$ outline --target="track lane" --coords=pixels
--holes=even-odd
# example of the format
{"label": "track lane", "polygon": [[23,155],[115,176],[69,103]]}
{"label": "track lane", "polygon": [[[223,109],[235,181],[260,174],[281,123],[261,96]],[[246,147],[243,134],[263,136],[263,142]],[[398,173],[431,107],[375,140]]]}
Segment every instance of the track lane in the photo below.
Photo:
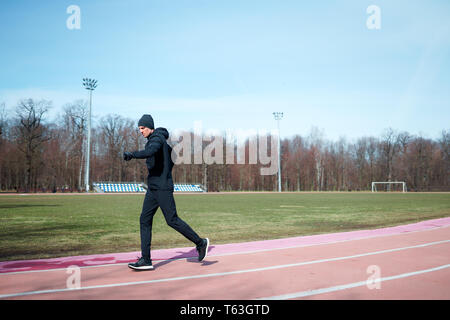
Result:
{"label": "track lane", "polygon": [[[11,294],[11,289],[16,288],[17,293],[21,292],[47,290],[64,290],[43,294],[36,294],[9,298],[26,299],[203,299],[251,299],[320,288],[329,287],[334,284],[357,282],[368,277],[366,270],[368,263],[381,264],[380,260],[374,259],[382,256],[389,257],[389,262],[379,265],[385,274],[393,263],[404,266],[412,266],[416,256],[428,256],[427,263],[415,267],[429,268],[438,262],[442,263],[449,262],[449,251],[448,242],[437,243],[449,239],[449,228],[440,228],[431,230],[321,245],[241,254],[208,257],[207,261],[203,264],[197,262],[193,259],[155,262],[156,271],[145,272],[133,272],[124,265],[114,265],[82,269],[81,287],[92,287],[91,289],[71,290],[64,291],[68,275],[63,270],[9,275],[1,275],[0,294]],[[17,290],[18,279],[25,286]],[[297,279],[307,279],[299,284]],[[403,259],[401,263],[397,261],[399,257]],[[197,293],[196,288],[203,288]],[[300,264],[294,267],[289,264]],[[392,250],[392,252],[376,252]],[[446,250],[440,250],[443,245]]]}

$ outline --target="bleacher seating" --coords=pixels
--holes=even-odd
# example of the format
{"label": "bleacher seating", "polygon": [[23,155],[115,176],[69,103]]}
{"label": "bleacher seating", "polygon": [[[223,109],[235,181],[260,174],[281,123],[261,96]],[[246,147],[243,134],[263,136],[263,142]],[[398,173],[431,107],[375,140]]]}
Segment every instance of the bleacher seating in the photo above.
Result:
{"label": "bleacher seating", "polygon": [[140,183],[105,183],[99,182],[101,183],[94,183],[94,190],[96,186],[102,192],[146,192],[146,190],[142,187]]}
{"label": "bleacher seating", "polygon": [[203,188],[199,185],[189,184],[175,184],[174,187],[174,192],[204,192]]}
{"label": "bleacher seating", "polygon": [[[98,192],[104,192],[125,193],[129,193],[138,192],[136,193],[146,192],[146,185],[145,187],[139,183],[123,183],[93,182],[94,189]],[[195,184],[174,184],[174,192],[205,192],[201,185]]]}

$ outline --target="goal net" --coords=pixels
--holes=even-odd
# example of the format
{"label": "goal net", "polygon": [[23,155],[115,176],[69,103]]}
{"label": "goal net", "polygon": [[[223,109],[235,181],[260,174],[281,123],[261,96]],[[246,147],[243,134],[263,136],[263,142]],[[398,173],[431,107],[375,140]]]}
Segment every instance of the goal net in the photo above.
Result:
{"label": "goal net", "polygon": [[372,192],[407,192],[406,183],[401,181],[397,181],[393,182],[372,182]]}

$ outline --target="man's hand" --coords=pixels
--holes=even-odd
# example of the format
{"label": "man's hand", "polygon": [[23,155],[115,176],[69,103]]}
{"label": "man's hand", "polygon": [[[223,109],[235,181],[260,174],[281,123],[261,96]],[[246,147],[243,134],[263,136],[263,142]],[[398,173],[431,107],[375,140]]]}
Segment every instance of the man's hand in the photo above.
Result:
{"label": "man's hand", "polygon": [[123,155],[125,161],[128,161],[132,159],[133,157],[132,153],[130,152],[124,152]]}

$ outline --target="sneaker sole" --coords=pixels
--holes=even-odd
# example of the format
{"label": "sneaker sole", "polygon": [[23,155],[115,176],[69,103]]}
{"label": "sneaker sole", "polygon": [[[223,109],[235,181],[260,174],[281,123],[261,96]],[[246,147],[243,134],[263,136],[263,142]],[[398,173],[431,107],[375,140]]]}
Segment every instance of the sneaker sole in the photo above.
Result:
{"label": "sneaker sole", "polygon": [[205,255],[202,260],[199,260],[199,262],[203,261],[207,256],[208,255],[209,243],[209,239],[207,238],[205,238],[207,242],[205,253]]}
{"label": "sneaker sole", "polygon": [[137,267],[129,265],[127,266],[130,268],[136,270],[144,271],[145,270],[152,270],[155,268],[152,266],[145,266]]}

